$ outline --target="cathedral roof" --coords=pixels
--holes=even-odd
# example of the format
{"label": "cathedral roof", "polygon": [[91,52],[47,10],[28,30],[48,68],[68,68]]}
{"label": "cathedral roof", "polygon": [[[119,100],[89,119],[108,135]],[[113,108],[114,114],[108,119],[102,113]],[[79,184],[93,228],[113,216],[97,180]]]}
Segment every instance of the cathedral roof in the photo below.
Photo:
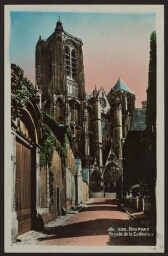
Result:
{"label": "cathedral roof", "polygon": [[56,24],[56,31],[63,31],[63,27],[61,21],[60,20],[60,16],[59,19]]}
{"label": "cathedral roof", "polygon": [[132,123],[130,131],[144,131],[146,127],[146,109],[134,109]]}
{"label": "cathedral roof", "polygon": [[117,82],[112,89],[112,91],[122,90],[128,92],[132,94],[134,94],[123,81],[120,77]]}

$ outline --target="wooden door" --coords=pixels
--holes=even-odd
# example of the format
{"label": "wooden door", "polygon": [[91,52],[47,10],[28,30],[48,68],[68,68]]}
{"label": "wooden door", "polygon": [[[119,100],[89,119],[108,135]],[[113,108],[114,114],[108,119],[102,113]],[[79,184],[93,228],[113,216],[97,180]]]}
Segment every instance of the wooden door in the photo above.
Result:
{"label": "wooden door", "polygon": [[18,223],[19,234],[26,232],[30,230],[31,230],[31,222],[32,224],[31,215],[31,210],[32,206],[31,197],[31,149],[30,149],[18,142],[16,142],[16,208]]}

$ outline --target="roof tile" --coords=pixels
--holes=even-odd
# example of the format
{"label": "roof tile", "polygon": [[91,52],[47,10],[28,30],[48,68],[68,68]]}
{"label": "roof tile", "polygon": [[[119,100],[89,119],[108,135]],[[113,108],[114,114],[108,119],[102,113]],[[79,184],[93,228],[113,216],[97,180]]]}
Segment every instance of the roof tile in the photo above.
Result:
{"label": "roof tile", "polygon": [[144,131],[146,127],[146,109],[134,109],[132,123],[130,131]]}
{"label": "roof tile", "polygon": [[127,86],[120,77],[117,82],[113,88],[113,91],[122,90],[128,92],[132,94],[134,94]]}

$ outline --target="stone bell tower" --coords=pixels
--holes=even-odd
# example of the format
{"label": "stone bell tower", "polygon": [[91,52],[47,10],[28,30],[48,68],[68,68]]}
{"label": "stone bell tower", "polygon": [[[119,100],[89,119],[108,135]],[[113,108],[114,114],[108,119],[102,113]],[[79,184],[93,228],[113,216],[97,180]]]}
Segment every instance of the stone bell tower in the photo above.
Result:
{"label": "stone bell tower", "polygon": [[68,125],[70,127],[73,137],[76,154],[79,154],[82,150],[81,136],[83,127],[83,102],[85,98],[85,89],[84,68],[83,61],[82,40],[64,31],[63,26],[59,18],[54,31],[45,41],[40,36],[36,46],[36,85],[42,92],[42,109],[49,114],[60,123]]}

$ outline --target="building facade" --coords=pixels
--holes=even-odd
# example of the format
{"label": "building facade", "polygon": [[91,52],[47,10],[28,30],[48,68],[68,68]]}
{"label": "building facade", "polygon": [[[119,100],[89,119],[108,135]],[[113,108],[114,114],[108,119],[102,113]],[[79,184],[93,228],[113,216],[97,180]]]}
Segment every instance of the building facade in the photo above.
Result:
{"label": "building facade", "polygon": [[[83,198],[80,189],[82,183],[81,178],[81,165],[79,161],[77,168],[70,140],[70,136],[67,135],[67,126],[61,125],[39,108],[40,103],[38,95],[34,87],[24,76],[23,70],[18,66],[12,63],[11,68],[11,131],[11,184],[12,188],[11,203],[11,239],[12,243],[16,240],[18,236],[33,229],[38,230],[43,230],[45,224],[54,219],[59,215],[66,214],[67,211],[77,203],[89,198]],[[77,191],[80,191],[79,196]]]}
{"label": "building facade", "polygon": [[103,88],[98,90],[95,85],[92,95],[88,95],[85,89],[84,69],[82,45],[82,40],[73,36],[65,31],[60,20],[56,24],[56,28],[51,36],[44,40],[40,36],[36,46],[36,87],[40,96],[41,108],[56,120],[70,128],[73,139],[73,151],[75,159],[81,159],[81,170],[88,173],[90,192],[114,191],[118,188],[122,191],[122,146],[125,138],[130,128],[133,111],[135,107],[135,96],[120,78],[107,95]]}

